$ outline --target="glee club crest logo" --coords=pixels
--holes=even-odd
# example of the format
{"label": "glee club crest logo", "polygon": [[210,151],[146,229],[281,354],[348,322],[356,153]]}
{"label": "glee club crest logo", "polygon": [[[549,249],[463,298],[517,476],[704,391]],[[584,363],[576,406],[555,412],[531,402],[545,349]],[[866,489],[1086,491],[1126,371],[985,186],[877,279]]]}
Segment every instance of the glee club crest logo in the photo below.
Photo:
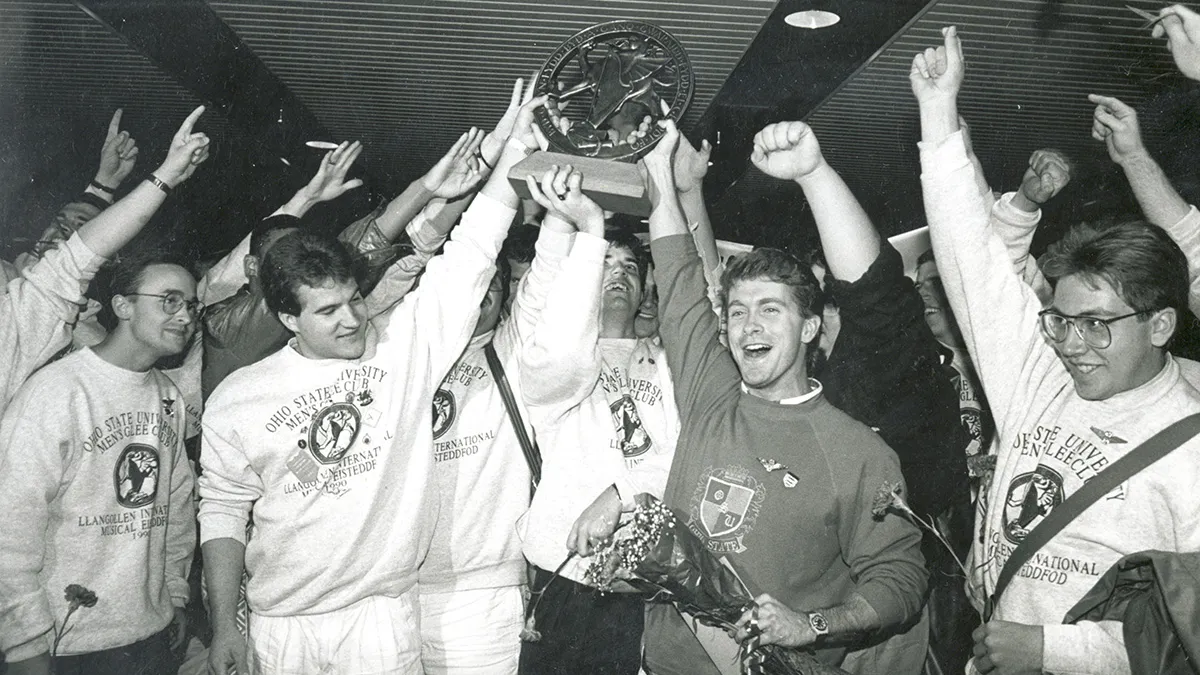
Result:
{"label": "glee club crest logo", "polygon": [[753,530],[765,498],[765,489],[763,483],[751,475],[749,471],[739,466],[728,466],[714,469],[710,467],[700,474],[691,502],[688,525],[692,532],[705,541],[709,550],[718,553],[739,553],[747,550],[743,539]]}

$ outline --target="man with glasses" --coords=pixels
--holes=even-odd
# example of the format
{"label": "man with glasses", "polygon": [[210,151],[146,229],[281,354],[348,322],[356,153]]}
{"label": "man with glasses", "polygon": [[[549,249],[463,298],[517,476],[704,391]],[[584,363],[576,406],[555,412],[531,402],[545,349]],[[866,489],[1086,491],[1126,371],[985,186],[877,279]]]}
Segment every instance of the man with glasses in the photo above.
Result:
{"label": "man with glasses", "polygon": [[[100,344],[77,351],[37,372],[17,394],[0,424],[0,503],[13,520],[0,531],[0,626],[11,673],[49,673],[51,650],[57,646],[56,673],[173,673],[171,651],[185,639],[185,605],[189,597],[188,572],[195,544],[194,477],[185,453],[186,413],[178,387],[153,365],[163,358],[178,355],[190,346],[203,306],[196,298],[196,282],[184,265],[150,251],[123,257],[113,268],[111,306],[118,323]],[[71,584],[83,585],[97,594],[96,606],[77,611],[64,626],[68,605],[62,593]]]}
{"label": "man with glasses", "polygon": [[[1083,485],[1166,426],[1200,409],[1200,394],[1182,378],[1179,363],[1168,351],[1180,317],[1188,305],[1188,265],[1183,253],[1163,230],[1143,222],[1073,227],[1041,260],[1042,271],[1054,290],[1050,306],[1044,309],[1031,288],[1016,274],[1000,236],[989,227],[988,211],[959,126],[956,98],[964,76],[962,48],[954,28],[944,29],[945,46],[916,55],[909,78],[920,105],[922,178],[926,211],[943,285],[994,413],[998,438],[997,462],[990,485],[979,495],[969,588],[982,597],[994,592],[1001,569],[1021,540]],[[1064,626],[1063,615],[1125,554],[1152,549],[1171,552],[1200,550],[1200,501],[1192,496],[1200,469],[1200,442],[1193,439],[1128,480],[1067,524],[1023,566],[997,601],[991,620],[975,631],[973,668],[980,673],[1056,672],[1089,673],[1129,673],[1121,622],[1081,622]]]}

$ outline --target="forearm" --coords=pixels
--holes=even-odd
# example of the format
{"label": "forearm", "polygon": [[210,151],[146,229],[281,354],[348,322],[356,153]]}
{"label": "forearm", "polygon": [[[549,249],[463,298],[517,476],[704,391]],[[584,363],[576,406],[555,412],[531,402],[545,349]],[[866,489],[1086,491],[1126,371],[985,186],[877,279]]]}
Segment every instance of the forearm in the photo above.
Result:
{"label": "forearm", "polygon": [[505,144],[499,159],[495,167],[481,191],[481,193],[498,201],[515,210],[519,205],[519,198],[508,181],[509,170],[535,150],[527,147],[521,141],[510,138]]}
{"label": "forearm", "polygon": [[853,282],[862,276],[878,256],[880,248],[880,238],[866,213],[840,176],[826,163],[822,162],[818,168],[797,180],[812,210],[830,272],[838,279]]}
{"label": "forearm", "polygon": [[302,218],[313,207],[321,201],[311,194],[307,187],[297,191],[290,200],[280,207],[268,217],[280,215],[289,215],[298,218]]}
{"label": "forearm", "polygon": [[[936,144],[940,143],[960,129],[957,104],[956,100],[952,98],[947,100],[937,100],[921,102],[920,106],[921,140],[926,143]],[[979,186],[978,178],[973,178],[974,185]]]}
{"label": "forearm", "polygon": [[205,578],[207,585],[212,624],[215,631],[236,630],[236,619],[239,591],[244,570],[245,546],[239,541],[229,538],[219,538],[205,542],[202,546]]}
{"label": "forearm", "polygon": [[382,213],[376,220],[376,225],[381,235],[388,241],[394,241],[401,233],[407,224],[416,217],[427,204],[434,198],[434,194],[424,187],[420,179],[409,184],[407,188],[390,202]]}
{"label": "forearm", "polygon": [[188,579],[196,542],[196,518],[194,496],[194,479],[189,461],[182,447],[175,454],[169,507],[170,521],[167,533],[166,552],[166,576],[168,591],[176,607],[184,607],[190,598]]}
{"label": "forearm", "polygon": [[78,233],[81,239],[90,250],[102,257],[111,258],[124,246],[139,233],[165,201],[166,193],[148,181],[143,181],[126,196],[80,227]]}
{"label": "forearm", "polygon": [[679,202],[683,212],[686,224],[691,228],[696,247],[704,266],[705,275],[710,284],[716,283],[715,270],[720,266],[720,259],[713,230],[702,192],[700,188],[696,188],[685,193],[679,193]]}
{"label": "forearm", "polygon": [[1190,211],[1190,206],[1179,194],[1161,168],[1147,152],[1122,162],[1122,168],[1133,192],[1147,220],[1152,224],[1170,231],[1169,227],[1182,219]]}
{"label": "forearm", "polygon": [[684,234],[691,235],[685,215],[679,199],[674,190],[674,188],[660,197],[658,203],[654,205],[649,220],[650,241],[666,237]]}
{"label": "forearm", "polygon": [[881,627],[880,617],[878,613],[867,600],[857,593],[852,593],[845,602],[839,605],[819,610],[828,622],[831,641],[837,642],[842,638],[853,639]]}
{"label": "forearm", "polygon": [[[535,255],[528,271],[519,285],[516,297],[512,304],[512,319],[515,324],[517,334],[522,342],[530,335],[539,321],[549,292],[562,267],[563,263],[569,254],[573,240],[573,234],[554,229],[550,226],[543,226],[535,246]],[[548,218],[548,223],[556,219]]]}

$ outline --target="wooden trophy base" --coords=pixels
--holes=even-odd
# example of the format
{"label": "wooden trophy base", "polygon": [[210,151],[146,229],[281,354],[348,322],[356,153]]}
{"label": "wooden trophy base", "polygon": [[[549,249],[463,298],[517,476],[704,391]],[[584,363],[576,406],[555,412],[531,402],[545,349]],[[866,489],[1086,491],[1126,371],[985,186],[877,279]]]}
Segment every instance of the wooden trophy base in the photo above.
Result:
{"label": "wooden trophy base", "polygon": [[639,216],[649,216],[651,209],[649,197],[638,168],[636,164],[542,151],[537,151],[514,166],[509,173],[509,180],[515,191],[523,198],[531,197],[524,177],[532,175],[538,182],[552,165],[563,166],[570,165],[583,175],[582,190],[602,208],[609,211]]}

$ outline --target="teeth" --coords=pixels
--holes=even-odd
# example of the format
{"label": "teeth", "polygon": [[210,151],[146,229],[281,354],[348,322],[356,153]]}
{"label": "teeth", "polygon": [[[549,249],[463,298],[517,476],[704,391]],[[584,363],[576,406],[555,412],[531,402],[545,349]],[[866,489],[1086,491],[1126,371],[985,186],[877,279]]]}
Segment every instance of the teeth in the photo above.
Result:
{"label": "teeth", "polygon": [[941,309],[934,307],[927,307],[924,311],[924,315],[930,315],[940,313]]}

